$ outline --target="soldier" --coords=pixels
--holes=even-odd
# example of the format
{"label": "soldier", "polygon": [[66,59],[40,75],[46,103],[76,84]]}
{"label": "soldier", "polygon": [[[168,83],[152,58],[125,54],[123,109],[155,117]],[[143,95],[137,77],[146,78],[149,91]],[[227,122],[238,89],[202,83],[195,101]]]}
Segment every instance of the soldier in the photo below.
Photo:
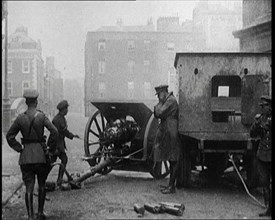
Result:
{"label": "soldier", "polygon": [[271,146],[271,140],[272,118],[271,111],[272,113],[271,102],[271,98],[267,96],[262,96],[260,104],[262,113],[256,115],[255,120],[251,127],[250,132],[250,137],[260,137],[260,141],[258,146],[257,155],[258,161],[257,165],[258,169],[260,183],[264,190],[264,198],[267,203],[267,210],[263,213],[259,214],[259,216],[271,216],[272,205],[271,180],[272,182],[271,167]]}
{"label": "soldier", "polygon": [[60,188],[62,183],[63,177],[65,170],[63,169],[67,167],[66,166],[68,159],[66,152],[64,151],[67,150],[65,141],[65,137],[66,137],[70,139],[76,138],[80,138],[78,137],[80,136],[72,134],[67,128],[67,122],[65,118],[68,112],[68,108],[69,104],[66,100],[62,100],[62,101],[58,103],[57,108],[59,111],[57,115],[53,118],[52,122],[55,126],[57,129],[59,134],[58,137],[56,148],[57,152],[55,154],[55,158],[52,160],[55,161],[58,156],[60,160],[64,167],[64,168],[60,166],[59,169],[58,177],[57,182],[57,188]]}
{"label": "soldier", "polygon": [[[56,141],[58,135],[57,130],[44,113],[36,109],[38,103],[37,98],[39,94],[36,90],[29,89],[24,91],[23,97],[24,95],[28,109],[23,113],[19,114],[9,129],[6,135],[7,142],[11,148],[20,153],[19,163],[22,174],[22,178],[26,188],[25,198],[25,202],[29,219],[34,219],[33,206],[33,193],[35,182],[35,176],[37,176],[38,184],[38,213],[37,215],[38,219],[45,219],[46,217],[43,211],[46,194],[45,187],[46,180],[48,172],[48,166],[46,162],[46,149],[44,133],[44,126],[48,129]],[[20,131],[23,136],[21,145],[16,139],[16,136],[19,132]]]}
{"label": "soldier", "polygon": [[168,85],[162,85],[155,88],[159,101],[158,103],[154,108],[154,116],[160,120],[159,126],[157,130],[156,137],[154,143],[154,159],[155,163],[162,161],[169,161],[170,165],[170,176],[169,185],[160,190],[164,194],[175,193],[175,186],[177,174],[178,167],[178,163],[180,152],[180,142],[178,134],[178,104],[172,92],[168,92]]}

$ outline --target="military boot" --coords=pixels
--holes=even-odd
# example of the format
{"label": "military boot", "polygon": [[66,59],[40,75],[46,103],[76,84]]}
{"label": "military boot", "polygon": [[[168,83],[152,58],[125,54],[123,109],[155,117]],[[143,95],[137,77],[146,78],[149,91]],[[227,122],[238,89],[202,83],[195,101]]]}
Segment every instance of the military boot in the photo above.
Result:
{"label": "military boot", "polygon": [[264,199],[266,204],[267,202],[267,210],[264,212],[259,214],[260,217],[269,216],[271,216],[272,200],[272,197],[271,192],[268,188],[267,190],[264,190]]}
{"label": "military boot", "polygon": [[160,191],[164,194],[168,194],[175,193],[176,189],[175,188],[176,179],[177,175],[177,162],[170,162],[170,176],[169,185],[166,189],[165,187],[163,190]]}
{"label": "military boot", "polygon": [[32,220],[34,219],[33,204],[33,194],[31,193],[25,193],[25,202],[27,210],[28,216],[28,220]]}
{"label": "military boot", "polygon": [[37,219],[40,220],[44,220],[46,219],[46,215],[44,213],[44,206],[46,195],[46,193],[45,188],[40,189],[42,188],[40,188],[38,191],[38,208]]}

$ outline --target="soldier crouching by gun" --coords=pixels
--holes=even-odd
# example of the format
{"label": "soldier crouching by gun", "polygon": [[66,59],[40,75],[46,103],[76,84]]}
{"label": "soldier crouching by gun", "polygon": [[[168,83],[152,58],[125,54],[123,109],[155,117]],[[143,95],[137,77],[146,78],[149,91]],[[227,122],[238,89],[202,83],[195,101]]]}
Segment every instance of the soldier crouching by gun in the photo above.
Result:
{"label": "soldier crouching by gun", "polygon": [[272,188],[271,184],[272,184],[271,166],[272,158],[271,160],[272,154],[271,155],[272,148],[271,142],[272,132],[271,133],[272,125],[272,117],[271,98],[267,96],[262,96],[260,104],[262,113],[256,115],[255,120],[250,129],[250,137],[259,137],[260,141],[258,146],[257,155],[258,160],[257,163],[258,170],[260,183],[263,187],[264,195],[265,202],[267,203],[267,210],[263,213],[259,214],[260,217],[265,216],[271,216],[272,204],[272,194],[271,190]]}

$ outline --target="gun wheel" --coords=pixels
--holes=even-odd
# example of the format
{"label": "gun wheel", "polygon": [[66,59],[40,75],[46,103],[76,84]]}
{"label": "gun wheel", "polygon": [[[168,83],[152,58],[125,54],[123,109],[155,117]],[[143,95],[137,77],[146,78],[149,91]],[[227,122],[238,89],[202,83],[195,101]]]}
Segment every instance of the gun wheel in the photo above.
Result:
{"label": "gun wheel", "polygon": [[[84,139],[84,148],[85,156],[87,157],[91,157],[91,159],[87,160],[87,161],[91,167],[95,166],[100,163],[100,162],[103,158],[104,161],[103,152],[105,145],[100,143],[92,145],[92,143],[96,142],[100,142],[99,141],[103,135],[103,132],[106,127],[107,121],[105,117],[103,115],[98,109],[93,115],[93,116],[89,118],[87,123],[86,125]],[[99,173],[104,175],[108,173],[112,170],[112,166],[108,166],[101,170]]]}

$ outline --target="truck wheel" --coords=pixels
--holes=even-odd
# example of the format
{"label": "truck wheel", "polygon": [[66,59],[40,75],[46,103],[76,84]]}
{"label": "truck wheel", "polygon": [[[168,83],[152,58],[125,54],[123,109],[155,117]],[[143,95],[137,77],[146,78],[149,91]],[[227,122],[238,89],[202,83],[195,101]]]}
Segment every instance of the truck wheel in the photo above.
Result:
{"label": "truck wheel", "polygon": [[186,187],[190,187],[191,173],[191,157],[189,145],[186,143],[184,147],[183,145],[183,149],[180,156],[178,167],[178,173],[176,186],[179,188]]}

